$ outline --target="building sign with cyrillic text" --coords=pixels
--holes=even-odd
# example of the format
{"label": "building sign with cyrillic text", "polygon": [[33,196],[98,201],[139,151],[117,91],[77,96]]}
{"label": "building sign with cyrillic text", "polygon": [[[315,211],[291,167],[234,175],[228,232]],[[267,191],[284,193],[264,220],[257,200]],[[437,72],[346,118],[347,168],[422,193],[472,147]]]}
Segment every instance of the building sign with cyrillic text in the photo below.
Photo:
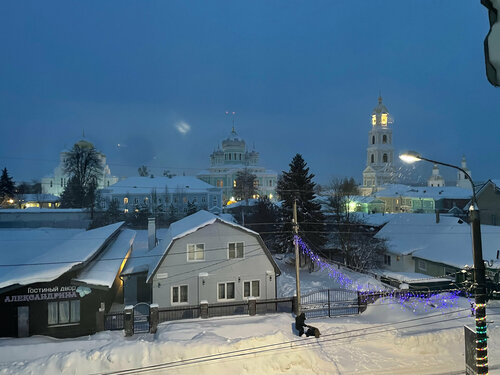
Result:
{"label": "building sign with cyrillic text", "polygon": [[16,302],[48,301],[54,300],[69,299],[80,298],[90,293],[91,289],[86,287],[78,286],[55,286],[51,287],[45,287],[37,288],[27,287],[27,294],[5,296],[3,303]]}

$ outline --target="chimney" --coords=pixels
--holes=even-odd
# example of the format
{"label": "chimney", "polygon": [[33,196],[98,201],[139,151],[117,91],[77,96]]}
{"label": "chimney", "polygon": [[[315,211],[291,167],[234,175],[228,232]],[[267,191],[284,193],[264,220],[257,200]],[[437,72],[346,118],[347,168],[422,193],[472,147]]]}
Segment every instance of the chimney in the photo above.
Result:
{"label": "chimney", "polygon": [[153,249],[156,245],[157,241],[156,236],[156,230],[155,219],[153,216],[152,218],[148,218],[148,250],[149,250]]}
{"label": "chimney", "polygon": [[440,221],[440,217],[439,210],[435,210],[436,219],[436,223],[439,223]]}

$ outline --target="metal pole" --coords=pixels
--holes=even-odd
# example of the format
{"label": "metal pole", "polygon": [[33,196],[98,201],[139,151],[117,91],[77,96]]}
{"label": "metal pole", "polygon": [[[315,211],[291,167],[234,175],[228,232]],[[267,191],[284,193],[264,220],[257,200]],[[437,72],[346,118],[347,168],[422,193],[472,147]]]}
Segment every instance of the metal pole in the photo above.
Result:
{"label": "metal pole", "polygon": [[482,253],[482,246],[479,210],[476,205],[474,200],[470,207],[469,211],[472,235],[474,267],[475,299],[476,346],[476,358],[477,374],[488,374],[487,340],[486,309],[486,291],[485,268]]}
{"label": "metal pole", "polygon": [[[301,312],[301,300],[300,291],[299,268],[299,246],[298,241],[294,238],[295,252],[295,260],[296,280],[296,284],[297,306],[296,311],[297,317]],[[293,223],[295,236],[298,236],[298,231],[297,208],[297,201],[298,200],[294,199],[293,208]]]}
{"label": "metal pole", "polygon": [[474,269],[475,309],[476,337],[476,370],[477,374],[488,374],[487,339],[486,308],[486,282],[484,260],[483,261],[479,209],[477,203],[475,187],[471,177],[464,169],[453,165],[418,156],[417,158],[426,161],[460,170],[470,182],[472,187],[472,199],[469,210],[469,217],[471,228]]}

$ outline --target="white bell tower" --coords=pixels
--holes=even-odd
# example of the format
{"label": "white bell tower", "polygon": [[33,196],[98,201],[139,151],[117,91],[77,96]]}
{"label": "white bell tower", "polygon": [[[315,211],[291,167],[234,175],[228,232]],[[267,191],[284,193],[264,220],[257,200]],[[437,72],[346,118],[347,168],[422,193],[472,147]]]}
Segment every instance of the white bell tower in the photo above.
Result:
{"label": "white bell tower", "polygon": [[393,122],[386,107],[382,102],[382,98],[380,95],[378,99],[378,104],[374,109],[372,113],[371,120],[372,126],[369,132],[367,152],[366,167],[363,172],[363,185],[361,189],[364,195],[368,195],[378,190],[381,185],[394,182],[395,170],[393,165],[394,161],[394,148],[392,144],[392,129],[390,126]]}

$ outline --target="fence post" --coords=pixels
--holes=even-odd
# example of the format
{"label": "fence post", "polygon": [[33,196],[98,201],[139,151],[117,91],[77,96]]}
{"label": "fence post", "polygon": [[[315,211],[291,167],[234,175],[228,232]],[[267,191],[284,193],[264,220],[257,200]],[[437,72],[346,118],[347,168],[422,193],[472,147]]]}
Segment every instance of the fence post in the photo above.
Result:
{"label": "fence post", "polygon": [[208,312],[208,301],[204,300],[200,302],[200,315],[202,319],[205,319],[209,317]]}
{"label": "fence post", "polygon": [[330,295],[330,289],[328,289],[328,316],[331,317],[331,310]]}
{"label": "fence post", "polygon": [[159,321],[159,305],[157,304],[151,304],[150,307],[150,333],[155,333],[157,332],[157,328]]}
{"label": "fence post", "polygon": [[104,309],[100,307],[96,313],[96,332],[99,332],[104,331],[105,321],[104,323],[105,318]]}
{"label": "fence post", "polygon": [[132,336],[134,332],[133,322],[134,318],[133,308],[135,308],[131,305],[129,305],[125,307],[124,312],[124,324],[125,336]]}
{"label": "fence post", "polygon": [[249,315],[252,316],[256,315],[256,301],[255,297],[249,297],[248,300],[248,307]]}

